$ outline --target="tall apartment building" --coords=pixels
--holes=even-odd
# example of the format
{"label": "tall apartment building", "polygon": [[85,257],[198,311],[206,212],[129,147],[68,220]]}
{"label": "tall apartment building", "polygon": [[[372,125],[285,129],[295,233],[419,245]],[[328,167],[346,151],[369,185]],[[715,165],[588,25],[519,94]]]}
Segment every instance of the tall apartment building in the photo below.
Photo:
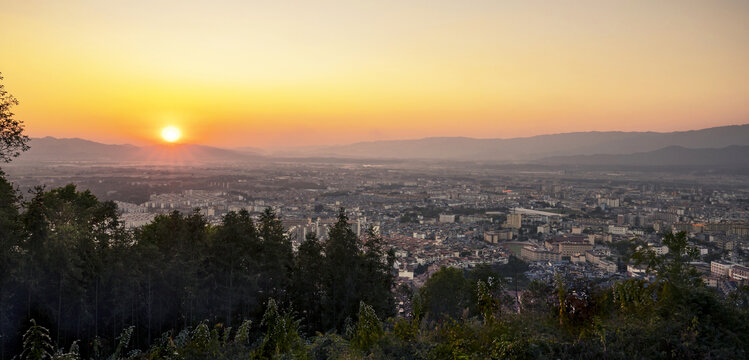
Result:
{"label": "tall apartment building", "polygon": [[522,215],[520,214],[508,214],[506,223],[506,227],[507,227],[515,229],[520,229],[522,226]]}

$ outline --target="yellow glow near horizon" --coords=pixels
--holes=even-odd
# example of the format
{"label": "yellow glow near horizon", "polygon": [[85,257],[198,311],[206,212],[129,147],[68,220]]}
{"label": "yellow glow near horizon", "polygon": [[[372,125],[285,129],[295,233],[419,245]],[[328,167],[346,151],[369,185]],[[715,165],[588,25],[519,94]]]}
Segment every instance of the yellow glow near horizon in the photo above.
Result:
{"label": "yellow glow near horizon", "polygon": [[126,2],[11,0],[0,8],[0,41],[0,69],[7,89],[22,102],[14,111],[32,136],[81,137],[109,143],[153,143],[162,125],[172,124],[188,130],[181,141],[228,147],[241,146],[272,147],[351,143],[357,141],[448,136],[503,138],[575,131],[675,131],[749,122],[749,29],[746,25],[749,1],[634,0],[628,1],[575,0],[377,1],[252,2],[235,0],[135,0]]}
{"label": "yellow glow near horizon", "polygon": [[173,126],[169,126],[162,129],[161,135],[164,140],[171,143],[175,142],[179,140],[181,136],[181,132],[179,128]]}

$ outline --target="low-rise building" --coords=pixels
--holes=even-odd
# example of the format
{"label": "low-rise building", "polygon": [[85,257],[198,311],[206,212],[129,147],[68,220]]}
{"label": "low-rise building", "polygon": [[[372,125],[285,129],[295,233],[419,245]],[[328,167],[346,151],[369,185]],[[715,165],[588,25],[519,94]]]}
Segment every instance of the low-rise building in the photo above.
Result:
{"label": "low-rise building", "polygon": [[749,280],[749,267],[748,267],[741,265],[733,265],[729,271],[729,275],[731,279],[739,281],[744,281]]}
{"label": "low-rise building", "polygon": [[733,264],[721,260],[711,261],[711,274],[715,276],[722,277],[728,277],[730,271]]}
{"label": "low-rise building", "polygon": [[442,223],[454,223],[455,221],[455,215],[453,214],[440,214],[439,218],[439,222]]}
{"label": "low-rise building", "polygon": [[558,236],[546,241],[545,246],[547,249],[553,252],[559,253],[561,258],[568,258],[577,253],[584,253],[589,250],[593,250],[593,245],[588,241],[586,236]]}
{"label": "low-rise building", "polygon": [[626,235],[627,233],[628,228],[625,226],[621,226],[609,225],[608,229],[608,233],[610,234],[617,235]]}
{"label": "low-rise building", "polygon": [[510,241],[513,239],[514,233],[511,229],[505,229],[501,230],[493,231],[488,231],[484,233],[484,239],[486,242],[495,244],[504,241]]}
{"label": "low-rise building", "polygon": [[542,261],[557,261],[561,260],[560,254],[557,252],[552,252],[547,249],[542,247],[534,246],[528,245],[530,246],[524,246],[521,250],[521,256],[524,260],[533,262]]}
{"label": "low-rise building", "polygon": [[616,273],[618,268],[616,263],[613,262],[608,260],[602,259],[601,259],[598,264],[597,266],[603,270],[609,273]]}

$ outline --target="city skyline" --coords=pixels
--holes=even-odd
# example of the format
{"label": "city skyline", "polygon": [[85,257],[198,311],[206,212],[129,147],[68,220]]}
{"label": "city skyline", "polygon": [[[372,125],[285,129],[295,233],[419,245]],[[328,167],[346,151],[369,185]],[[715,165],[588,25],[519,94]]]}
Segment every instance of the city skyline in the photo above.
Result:
{"label": "city skyline", "polygon": [[277,147],[346,144],[364,141],[453,136],[480,138],[508,138],[581,131],[679,131],[747,123],[749,98],[749,33],[743,23],[748,4],[726,0],[721,6],[695,2],[631,2],[620,4],[595,2],[449,3],[403,3],[351,4],[331,1],[298,5],[192,2],[133,2],[103,5],[84,1],[69,3],[12,1],[0,10],[0,31],[11,35],[0,40],[0,66],[8,89],[22,102],[13,111],[26,123],[29,136],[79,137],[106,143],[157,144],[163,127],[178,126],[185,142],[225,147]]}

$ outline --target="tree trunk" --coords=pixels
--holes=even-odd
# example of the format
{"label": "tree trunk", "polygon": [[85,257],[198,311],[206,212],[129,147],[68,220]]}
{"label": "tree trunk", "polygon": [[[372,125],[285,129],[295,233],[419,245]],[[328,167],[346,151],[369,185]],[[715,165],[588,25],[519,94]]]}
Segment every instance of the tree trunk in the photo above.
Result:
{"label": "tree trunk", "polygon": [[56,341],[58,345],[60,342],[60,326],[62,322],[61,313],[62,295],[62,291],[63,275],[61,271],[59,278],[58,297],[58,305],[57,326],[57,332]]}
{"label": "tree trunk", "polygon": [[233,265],[230,270],[229,281],[229,292],[228,297],[229,297],[227,313],[227,327],[231,327],[232,315],[232,309],[233,303],[232,305],[233,287]]}
{"label": "tree trunk", "polygon": [[99,318],[98,311],[98,302],[99,282],[99,278],[98,275],[96,279],[95,290],[95,336],[98,337],[98,322]]}
{"label": "tree trunk", "polygon": [[147,303],[148,325],[148,341],[149,345],[152,339],[151,329],[152,323],[152,308],[151,279],[151,275],[149,270],[148,279],[148,298]]}

